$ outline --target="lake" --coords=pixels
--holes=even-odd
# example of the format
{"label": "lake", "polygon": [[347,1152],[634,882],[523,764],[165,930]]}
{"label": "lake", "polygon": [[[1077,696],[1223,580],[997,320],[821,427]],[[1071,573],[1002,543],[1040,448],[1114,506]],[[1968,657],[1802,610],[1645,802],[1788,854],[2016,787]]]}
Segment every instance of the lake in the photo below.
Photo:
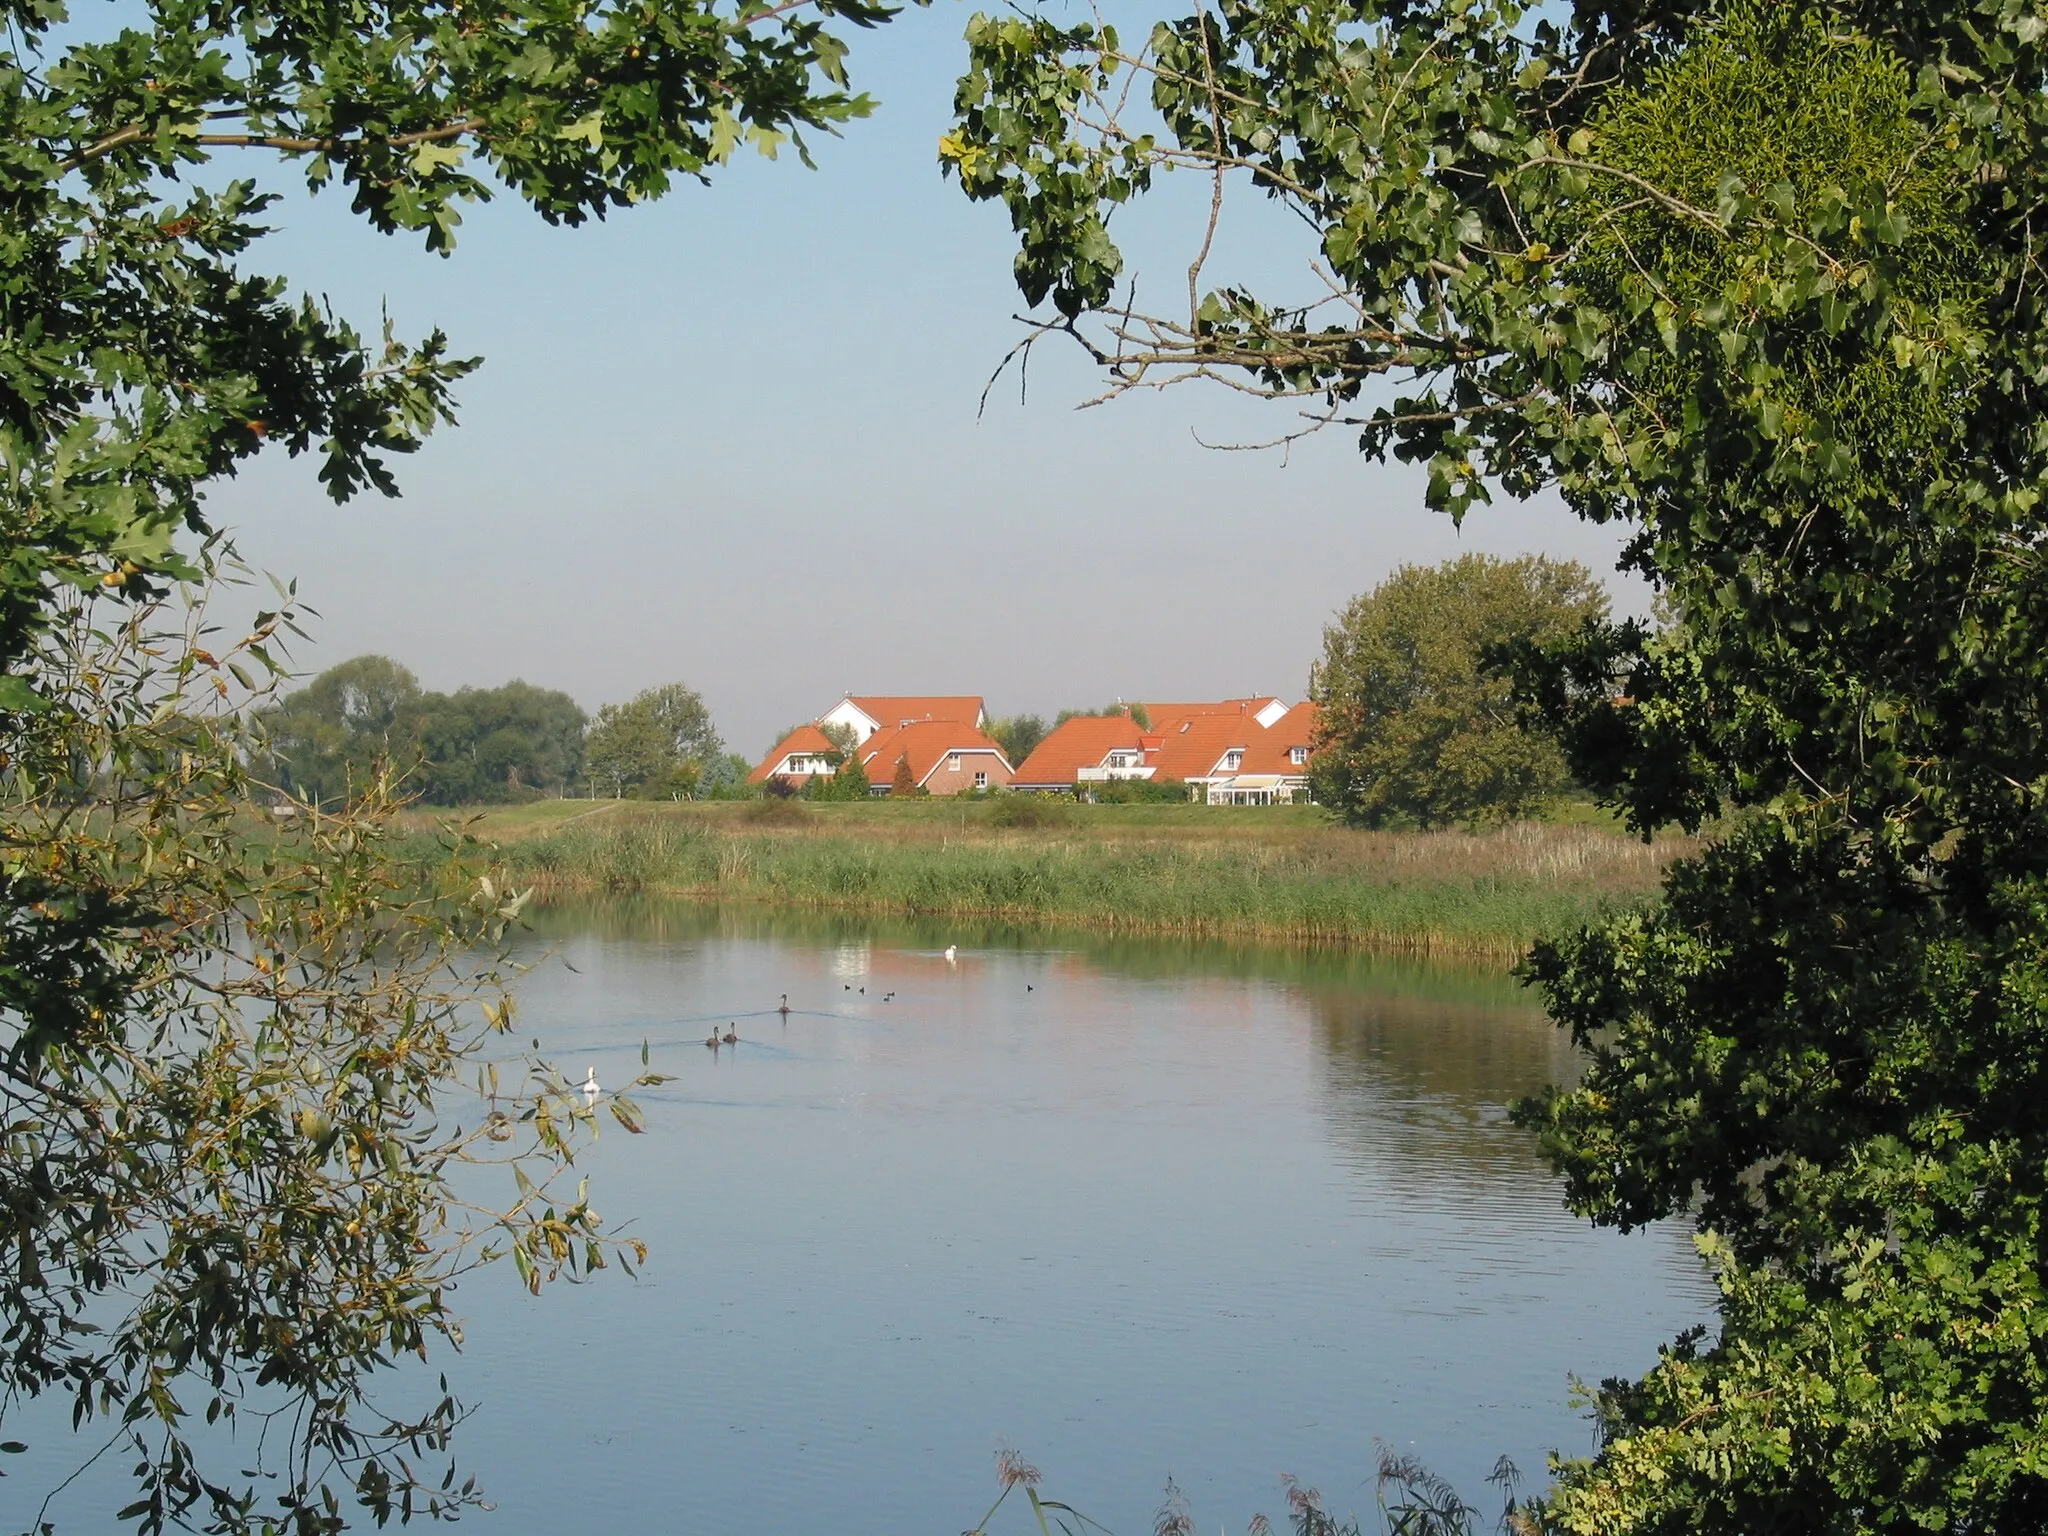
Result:
{"label": "lake", "polygon": [[[571,1075],[619,1085],[638,1072],[641,1046],[673,1081],[640,1095],[645,1135],[609,1127],[583,1163],[597,1209],[651,1246],[645,1272],[526,1295],[509,1267],[468,1278],[456,1294],[468,1343],[433,1362],[475,1409],[457,1449],[496,1505],[465,1527],[490,1536],[576,1532],[955,1533],[974,1525],[995,1495],[994,1454],[1010,1446],[1043,1470],[1043,1489],[1125,1536],[1147,1533],[1169,1475],[1185,1492],[1203,1531],[1242,1531],[1256,1511],[1285,1528],[1284,1472],[1320,1488],[1333,1512],[1372,1515],[1376,1439],[1418,1455],[1479,1503],[1496,1456],[1509,1454],[1540,1487],[1546,1450],[1592,1448],[1570,1381],[1642,1372],[1662,1342],[1711,1316],[1711,1288],[1682,1226],[1599,1233],[1568,1216],[1530,1138],[1505,1123],[1508,1102],[1575,1071],[1568,1044],[1506,976],[1337,953],[848,922],[636,902],[558,906],[533,914],[520,1027]],[[50,1400],[22,1422],[33,1445],[0,1486],[0,1520],[18,1519],[90,1449],[56,1429],[62,1405]],[[112,1456],[51,1508],[60,1530],[100,1530],[131,1495]],[[742,1043],[713,1052],[702,1039],[731,1022]],[[380,1391],[394,1409],[417,1406],[401,1380]],[[995,1529],[1026,1530],[1020,1504]]]}
{"label": "lake", "polygon": [[[1480,1503],[1486,1471],[1505,1452],[1540,1486],[1546,1450],[1591,1448],[1570,1382],[1643,1371],[1663,1341],[1710,1316],[1712,1292],[1685,1229],[1598,1233],[1566,1214],[1530,1138],[1504,1121],[1511,1099],[1574,1072],[1569,1045],[1508,978],[1359,956],[824,921],[636,902],[554,908],[536,916],[522,1017],[573,1077],[630,1078],[643,1041],[672,1083],[640,1095],[648,1133],[609,1132],[587,1162],[600,1212],[631,1217],[653,1251],[644,1274],[526,1297],[508,1270],[464,1286],[469,1345],[450,1375],[479,1406],[463,1452],[499,1507],[474,1525],[507,1536],[589,1530],[959,1532],[994,1496],[993,1454],[1009,1445],[1044,1471],[1043,1490],[1124,1533],[1147,1531],[1169,1475],[1183,1488],[1202,1529],[1242,1530],[1253,1512],[1284,1516],[1280,1474],[1297,1473],[1336,1511],[1370,1511],[1375,1438],[1420,1455]],[[713,1053],[703,1035],[731,1021],[743,1043]]]}

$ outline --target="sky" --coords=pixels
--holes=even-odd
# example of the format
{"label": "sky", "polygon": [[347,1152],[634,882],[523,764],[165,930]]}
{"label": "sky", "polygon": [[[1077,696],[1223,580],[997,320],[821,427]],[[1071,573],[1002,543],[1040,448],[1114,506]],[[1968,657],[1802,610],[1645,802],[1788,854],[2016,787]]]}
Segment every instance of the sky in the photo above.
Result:
{"label": "sky", "polygon": [[[1354,434],[1337,428],[1281,452],[1222,452],[1204,443],[1267,440],[1299,425],[1291,410],[1198,385],[1077,410],[1102,383],[1081,355],[1039,349],[1023,400],[1009,375],[977,416],[982,387],[1020,334],[1008,217],[999,204],[969,204],[936,167],[970,9],[942,2],[854,40],[854,82],[881,99],[877,114],[813,149],[819,168],[752,158],[598,225],[552,230],[511,196],[469,211],[452,259],[366,229],[337,196],[288,198],[251,261],[327,298],[369,331],[385,308],[403,336],[445,328],[456,353],[487,360],[458,390],[460,424],[397,465],[404,495],[335,507],[317,485],[315,462],[271,452],[214,493],[210,508],[252,566],[295,580],[318,616],[292,661],[307,674],[369,650],[403,661],[432,689],[525,680],[570,692],[587,710],[675,680],[702,693],[730,747],[757,758],[783,726],[819,715],[846,693],[982,694],[995,715],[1095,706],[1114,699],[1300,695],[1332,615],[1399,566],[1474,551],[1566,555],[1610,576],[1621,609],[1640,610],[1643,595],[1611,575],[1618,539],[1546,500],[1475,510],[1460,529],[1423,506],[1421,471],[1362,458]],[[1285,215],[1260,199],[1234,198],[1204,279],[1300,286],[1311,253]],[[1114,226],[1144,294],[1181,289],[1207,189],[1186,176]]]}

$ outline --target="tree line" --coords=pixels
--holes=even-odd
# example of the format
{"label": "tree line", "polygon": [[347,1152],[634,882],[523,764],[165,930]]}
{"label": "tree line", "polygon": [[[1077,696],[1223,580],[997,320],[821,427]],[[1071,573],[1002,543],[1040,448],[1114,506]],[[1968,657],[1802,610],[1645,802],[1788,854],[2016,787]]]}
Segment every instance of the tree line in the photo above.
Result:
{"label": "tree line", "polygon": [[496,687],[464,687],[447,694],[423,689],[412,671],[385,656],[363,655],[338,664],[256,714],[262,737],[255,764],[257,776],[314,805],[340,804],[388,768],[412,797],[436,805],[502,803],[578,792],[651,799],[714,797],[743,793],[749,764],[726,751],[701,696],[680,682],[649,689],[622,704],[605,704],[592,719],[568,694],[515,680]]}

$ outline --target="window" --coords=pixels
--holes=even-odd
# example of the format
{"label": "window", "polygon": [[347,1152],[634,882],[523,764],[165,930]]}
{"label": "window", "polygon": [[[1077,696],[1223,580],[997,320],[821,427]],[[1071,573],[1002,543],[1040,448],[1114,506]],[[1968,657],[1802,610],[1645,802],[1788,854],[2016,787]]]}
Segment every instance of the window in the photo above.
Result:
{"label": "window", "polygon": [[988,775],[986,771],[977,771],[974,776],[974,784],[977,789],[986,788],[988,784]]}
{"label": "window", "polygon": [[1290,761],[1297,766],[1305,763],[1308,755],[1307,747],[1297,746],[1290,749]]}
{"label": "window", "polygon": [[961,755],[956,752],[948,755],[947,765],[948,771],[958,771],[961,766]]}
{"label": "window", "polygon": [[1242,750],[1233,749],[1225,754],[1223,768],[1227,771],[1234,771],[1238,769],[1242,760]]}

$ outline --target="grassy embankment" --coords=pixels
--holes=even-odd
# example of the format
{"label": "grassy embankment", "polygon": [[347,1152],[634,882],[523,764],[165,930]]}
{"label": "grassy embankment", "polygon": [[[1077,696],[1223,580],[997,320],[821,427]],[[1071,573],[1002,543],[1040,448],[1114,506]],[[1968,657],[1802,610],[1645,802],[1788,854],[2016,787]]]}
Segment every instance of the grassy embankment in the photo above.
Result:
{"label": "grassy embankment", "polygon": [[688,806],[550,801],[481,813],[467,824],[504,878],[548,892],[637,892],[818,910],[1080,926],[1109,932],[1363,945],[1418,954],[1513,955],[1535,937],[1649,899],[1665,864],[1688,844],[1675,838],[1649,846],[1599,825],[1520,824],[1494,832],[1377,833],[1342,830],[1309,808],[1230,809],[1172,805],[1084,806],[1028,799],[977,804],[931,801],[808,805],[780,802]]}

